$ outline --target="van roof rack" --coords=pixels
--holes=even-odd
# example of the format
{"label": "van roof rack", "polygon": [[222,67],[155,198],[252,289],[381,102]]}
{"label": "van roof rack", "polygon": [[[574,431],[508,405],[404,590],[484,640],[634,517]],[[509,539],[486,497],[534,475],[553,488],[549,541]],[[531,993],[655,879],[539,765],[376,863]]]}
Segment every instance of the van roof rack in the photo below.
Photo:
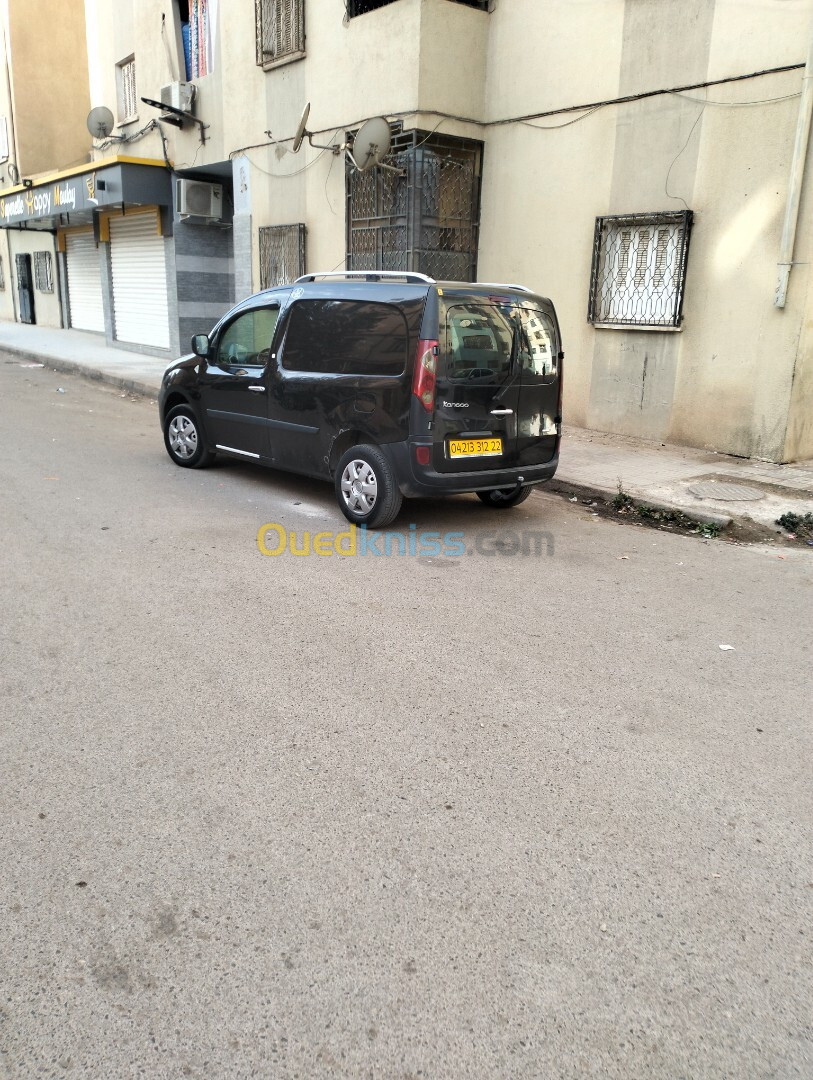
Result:
{"label": "van roof rack", "polygon": [[525,286],[519,284],[511,283],[476,282],[475,285],[485,286],[491,288],[507,288],[528,293],[532,293],[532,290]]}
{"label": "van roof rack", "polygon": [[405,280],[409,283],[424,284],[434,284],[436,280],[421,273],[369,270],[371,271],[335,271],[311,273],[297,278],[294,284],[313,282],[318,278],[346,278],[361,279],[372,282],[384,279],[388,280],[393,279]]}

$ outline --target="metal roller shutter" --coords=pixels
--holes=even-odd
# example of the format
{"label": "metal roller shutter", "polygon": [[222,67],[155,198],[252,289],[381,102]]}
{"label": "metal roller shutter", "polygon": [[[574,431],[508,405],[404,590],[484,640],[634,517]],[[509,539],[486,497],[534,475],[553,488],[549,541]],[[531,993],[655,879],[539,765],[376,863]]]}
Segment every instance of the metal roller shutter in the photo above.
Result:
{"label": "metal roller shutter", "polygon": [[70,313],[70,323],[73,328],[103,333],[105,329],[103,299],[99,253],[92,233],[66,233],[67,282]]}
{"label": "metal roller shutter", "polygon": [[170,347],[169,320],[164,239],[157,233],[155,211],[120,218],[112,217],[109,221],[115,331],[116,340],[163,348]]}

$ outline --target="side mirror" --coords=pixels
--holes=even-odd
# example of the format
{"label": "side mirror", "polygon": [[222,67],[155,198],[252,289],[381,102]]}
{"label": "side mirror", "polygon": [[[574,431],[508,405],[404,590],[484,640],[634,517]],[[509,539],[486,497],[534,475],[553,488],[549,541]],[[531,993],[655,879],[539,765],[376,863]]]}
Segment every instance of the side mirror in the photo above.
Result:
{"label": "side mirror", "polygon": [[207,335],[203,334],[197,334],[192,337],[191,342],[192,352],[197,356],[204,358],[208,356],[209,352],[209,341]]}

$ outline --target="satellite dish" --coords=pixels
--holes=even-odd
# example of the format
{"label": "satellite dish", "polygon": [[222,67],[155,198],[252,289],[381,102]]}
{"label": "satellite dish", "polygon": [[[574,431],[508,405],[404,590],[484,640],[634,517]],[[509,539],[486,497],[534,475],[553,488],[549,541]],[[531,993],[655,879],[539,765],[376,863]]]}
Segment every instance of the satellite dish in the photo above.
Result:
{"label": "satellite dish", "polygon": [[352,156],[354,162],[359,171],[365,172],[374,166],[380,165],[389,152],[391,145],[391,132],[389,122],[383,117],[374,117],[364,123],[356,135],[353,143]]}
{"label": "satellite dish", "polygon": [[108,137],[112,132],[114,124],[114,117],[112,112],[106,106],[99,106],[92,109],[88,115],[86,123],[88,131],[94,138],[101,139]]}
{"label": "satellite dish", "polygon": [[306,126],[309,117],[310,107],[310,103],[307,103],[303,111],[291,148],[293,153],[297,153],[301,147],[304,138],[307,133]]}

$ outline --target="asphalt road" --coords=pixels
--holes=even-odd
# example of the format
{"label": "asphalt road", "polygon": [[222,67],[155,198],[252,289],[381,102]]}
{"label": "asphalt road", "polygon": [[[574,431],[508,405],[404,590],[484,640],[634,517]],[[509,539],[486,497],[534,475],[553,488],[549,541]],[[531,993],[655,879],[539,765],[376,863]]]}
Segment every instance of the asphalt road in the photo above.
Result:
{"label": "asphalt road", "polygon": [[[173,466],[163,449],[155,406],[100,386],[0,357],[0,604],[0,1077],[30,1077],[725,1078],[813,1076],[811,673],[813,562],[809,554],[738,548],[592,518],[587,509],[544,494],[507,513],[486,509],[473,497],[407,503],[395,529],[462,533],[470,555],[262,556],[257,529],[272,521],[298,533],[346,529],[328,486],[229,462],[198,473]],[[542,533],[539,554],[513,554],[525,530]]]}

